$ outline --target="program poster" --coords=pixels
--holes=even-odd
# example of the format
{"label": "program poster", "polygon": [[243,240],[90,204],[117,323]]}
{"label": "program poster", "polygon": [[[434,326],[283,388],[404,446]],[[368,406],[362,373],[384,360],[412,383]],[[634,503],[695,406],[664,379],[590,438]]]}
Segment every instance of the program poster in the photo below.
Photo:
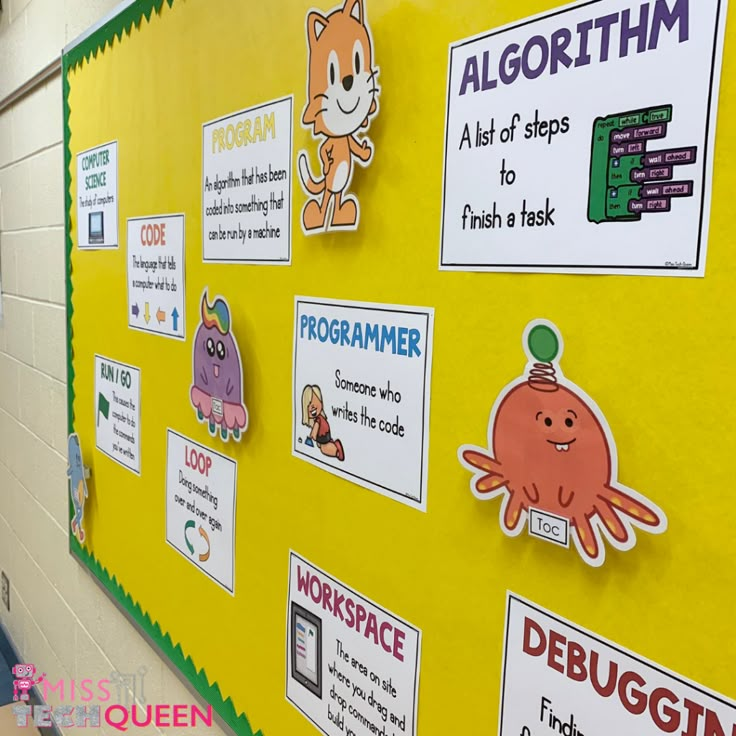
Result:
{"label": "program poster", "polygon": [[440,267],[447,270],[516,271],[703,276],[708,238],[714,145],[727,0],[599,0],[571,5],[455,43],[450,47],[445,147]]}
{"label": "program poster", "polygon": [[77,233],[77,244],[79,249],[98,249],[117,248],[119,244],[118,237],[118,148],[117,140],[77,154],[77,209],[76,229]]}
{"label": "program poster", "polygon": [[678,675],[510,593],[507,598],[507,615],[499,732],[501,736],[541,736],[559,734],[566,736],[664,736],[669,733],[687,736],[731,736],[736,733],[736,703]]}
{"label": "program poster", "polygon": [[428,440],[433,324],[433,309],[296,297],[295,318],[293,394],[293,454],[343,478],[419,509],[426,510]]}
{"label": "program poster", "polygon": [[216,262],[289,265],[291,256],[292,155],[293,137],[293,97],[286,97],[231,114],[203,125],[202,191],[203,261]]}
{"label": "program poster", "polygon": [[234,593],[235,519],[237,462],[170,429],[167,433],[166,494],[166,540],[189,561],[230,593]]}
{"label": "program poster", "polygon": [[290,557],[287,623],[286,699],[327,736],[417,736],[417,707],[420,666],[421,631],[316,567],[292,551]]}

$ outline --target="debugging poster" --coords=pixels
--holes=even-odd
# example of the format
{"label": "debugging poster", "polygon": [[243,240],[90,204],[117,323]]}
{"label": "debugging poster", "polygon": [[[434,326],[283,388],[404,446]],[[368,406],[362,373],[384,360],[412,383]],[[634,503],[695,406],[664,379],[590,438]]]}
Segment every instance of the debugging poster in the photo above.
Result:
{"label": "debugging poster", "polygon": [[287,624],[287,699],[327,736],[415,736],[420,665],[421,632],[415,627],[381,607],[292,552],[290,558]]}
{"label": "debugging poster", "polygon": [[422,510],[426,509],[428,434],[433,324],[433,309],[314,299],[297,297],[295,307],[295,330],[293,396],[293,454],[348,480]]}
{"label": "debugging poster", "polygon": [[726,0],[600,0],[580,3],[507,26],[451,45],[449,62],[441,255],[441,268],[451,270],[531,271],[703,276],[710,214],[713,155],[726,7]]}
{"label": "debugging poster", "polygon": [[507,600],[507,617],[499,736],[541,736],[545,734],[562,734],[566,736],[661,736],[674,733],[684,736],[731,736],[736,733],[736,703],[638,656],[510,593]]}

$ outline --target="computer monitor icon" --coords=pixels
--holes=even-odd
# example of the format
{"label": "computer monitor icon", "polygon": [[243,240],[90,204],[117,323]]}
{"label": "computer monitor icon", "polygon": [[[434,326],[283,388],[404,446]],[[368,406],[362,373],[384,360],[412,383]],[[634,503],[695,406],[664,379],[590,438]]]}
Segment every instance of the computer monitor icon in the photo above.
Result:
{"label": "computer monitor icon", "polygon": [[89,213],[88,224],[88,234],[90,243],[104,243],[104,212],[100,211]]}
{"label": "computer monitor icon", "polygon": [[292,601],[291,610],[291,673],[293,678],[319,698],[322,699],[322,623],[321,619]]}

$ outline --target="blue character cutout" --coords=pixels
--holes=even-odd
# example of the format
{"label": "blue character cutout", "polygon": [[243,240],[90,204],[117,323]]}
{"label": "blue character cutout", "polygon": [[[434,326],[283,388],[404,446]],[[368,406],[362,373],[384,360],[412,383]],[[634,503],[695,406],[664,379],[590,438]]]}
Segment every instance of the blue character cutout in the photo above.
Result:
{"label": "blue character cutout", "polygon": [[67,470],[67,475],[70,479],[70,491],[75,513],[74,517],[71,522],[71,530],[81,545],[84,541],[85,535],[82,525],[85,501],[88,496],[88,492],[79,436],[75,433],[68,437],[68,458],[69,466]]}

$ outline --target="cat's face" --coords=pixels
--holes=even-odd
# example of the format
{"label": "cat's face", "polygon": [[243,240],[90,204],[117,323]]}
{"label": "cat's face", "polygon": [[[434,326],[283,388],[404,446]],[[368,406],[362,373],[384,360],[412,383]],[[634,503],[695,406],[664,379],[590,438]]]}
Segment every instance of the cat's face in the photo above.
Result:
{"label": "cat's face", "polygon": [[314,125],[314,133],[332,136],[347,136],[367,125],[368,116],[377,110],[376,97],[379,91],[376,81],[378,70],[373,68],[372,47],[370,35],[365,20],[363,0],[346,0],[343,7],[335,10],[326,17],[314,11],[308,14],[307,29],[309,52],[308,104],[304,112],[303,121],[306,125]]}

